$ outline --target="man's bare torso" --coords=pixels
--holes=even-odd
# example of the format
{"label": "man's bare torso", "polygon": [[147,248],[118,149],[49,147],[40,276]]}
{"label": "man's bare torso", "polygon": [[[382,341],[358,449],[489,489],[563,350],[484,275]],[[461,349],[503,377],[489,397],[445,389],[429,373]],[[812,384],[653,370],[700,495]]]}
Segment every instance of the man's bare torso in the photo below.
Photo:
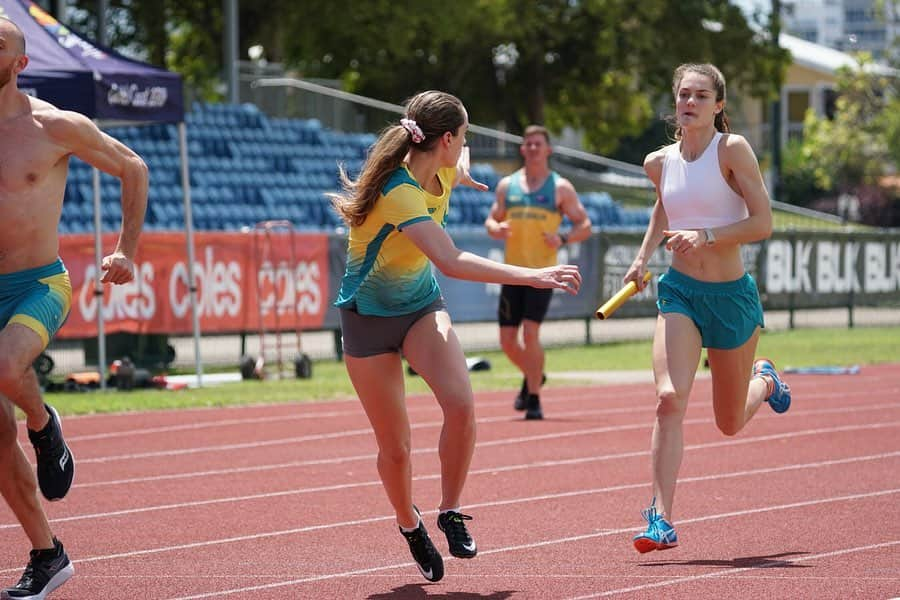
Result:
{"label": "man's bare torso", "polygon": [[46,128],[56,108],[39,100],[29,99],[31,111],[23,104],[24,111],[18,115],[0,122],[0,229],[0,273],[9,273],[45,265],[54,261],[58,253],[58,228],[68,169],[68,151],[52,138]]}

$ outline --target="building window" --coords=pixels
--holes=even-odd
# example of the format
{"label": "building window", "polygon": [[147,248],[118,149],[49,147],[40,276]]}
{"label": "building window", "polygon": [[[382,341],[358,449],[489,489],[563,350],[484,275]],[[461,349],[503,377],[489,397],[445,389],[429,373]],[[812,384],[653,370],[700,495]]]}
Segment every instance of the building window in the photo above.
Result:
{"label": "building window", "polygon": [[809,91],[804,90],[802,91],[790,91],[787,95],[787,113],[789,123],[804,122],[806,112],[810,105]]}
{"label": "building window", "polygon": [[808,108],[810,108],[810,94],[809,90],[797,90],[787,92],[787,121],[786,126],[788,139],[802,138],[804,120]]}
{"label": "building window", "polygon": [[832,89],[825,89],[823,93],[824,114],[829,120],[833,120],[836,114],[837,109],[836,104],[838,96],[837,92]]}

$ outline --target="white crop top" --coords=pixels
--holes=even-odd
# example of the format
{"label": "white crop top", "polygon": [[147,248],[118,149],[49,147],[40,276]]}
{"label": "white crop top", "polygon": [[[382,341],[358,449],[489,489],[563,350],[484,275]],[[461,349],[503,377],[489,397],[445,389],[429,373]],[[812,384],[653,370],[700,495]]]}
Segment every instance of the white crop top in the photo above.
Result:
{"label": "white crop top", "polygon": [[723,133],[717,132],[700,157],[691,162],[685,161],[680,152],[680,142],[670,146],[664,157],[661,180],[660,194],[667,217],[670,230],[687,229],[698,229],[728,225],[747,218],[749,214],[745,200],[728,185],[721,173],[718,155],[718,145]]}

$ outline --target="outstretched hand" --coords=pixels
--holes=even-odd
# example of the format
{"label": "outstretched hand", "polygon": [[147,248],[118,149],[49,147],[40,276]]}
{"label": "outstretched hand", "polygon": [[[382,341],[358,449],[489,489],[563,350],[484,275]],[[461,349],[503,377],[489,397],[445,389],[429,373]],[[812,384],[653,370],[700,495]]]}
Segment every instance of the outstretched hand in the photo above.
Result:
{"label": "outstretched hand", "polygon": [[120,252],[115,252],[102,258],[101,268],[104,272],[101,283],[126,284],[134,279],[134,266],[133,261]]}
{"label": "outstretched hand", "polygon": [[582,279],[578,265],[557,265],[544,268],[538,270],[538,279],[532,286],[543,289],[561,289],[572,295],[576,295],[581,287]]}
{"label": "outstretched hand", "polygon": [[486,191],[490,189],[486,184],[475,181],[471,176],[470,171],[470,155],[468,146],[463,146],[461,150],[457,163],[457,184],[465,185],[481,191]]}
{"label": "outstretched hand", "polygon": [[464,185],[471,187],[480,191],[489,191],[489,186],[483,183],[475,181],[467,169],[460,169],[458,183]]}

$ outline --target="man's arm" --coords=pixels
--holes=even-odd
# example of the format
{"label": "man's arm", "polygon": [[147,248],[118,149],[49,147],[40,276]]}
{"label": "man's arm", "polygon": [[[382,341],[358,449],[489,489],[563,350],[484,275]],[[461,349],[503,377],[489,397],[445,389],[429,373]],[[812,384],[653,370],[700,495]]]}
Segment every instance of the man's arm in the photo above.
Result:
{"label": "man's arm", "polygon": [[590,237],[592,223],[571,182],[563,178],[559,178],[557,182],[556,195],[557,193],[559,211],[573,224],[571,228],[564,239],[561,234],[547,235],[547,244],[558,248],[566,243],[570,243],[583,241]]}
{"label": "man's arm", "polygon": [[496,191],[495,200],[491,207],[489,214],[485,222],[485,226],[488,233],[491,238],[501,240],[508,238],[510,234],[509,224],[505,220],[506,215],[505,200],[509,183],[509,176],[500,179]]}
{"label": "man's arm", "polygon": [[99,130],[92,121],[80,114],[67,111],[57,111],[46,123],[47,131],[56,142],[87,163],[121,180],[122,225],[115,252],[104,259],[102,267],[107,271],[102,281],[114,283],[125,283],[133,279],[133,263],[146,211],[149,176],[147,166],[139,156],[125,145]]}

